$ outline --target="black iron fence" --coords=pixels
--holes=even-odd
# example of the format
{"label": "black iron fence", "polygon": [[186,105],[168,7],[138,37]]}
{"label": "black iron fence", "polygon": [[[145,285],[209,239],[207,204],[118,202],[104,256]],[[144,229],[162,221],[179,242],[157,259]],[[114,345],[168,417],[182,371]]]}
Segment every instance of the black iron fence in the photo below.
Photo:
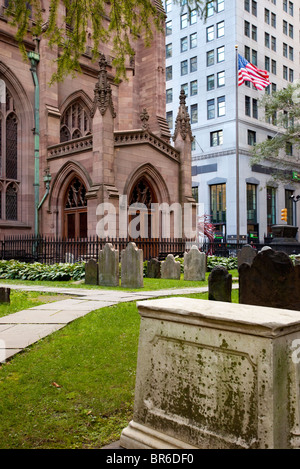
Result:
{"label": "black iron fence", "polygon": [[169,253],[182,256],[186,250],[187,241],[182,239],[124,239],[101,239],[98,237],[81,238],[77,239],[53,238],[49,237],[19,236],[21,237],[7,237],[0,241],[0,251],[1,259],[6,260],[14,259],[25,262],[37,262],[50,264],[71,262],[70,263],[85,261],[91,258],[97,259],[99,251],[103,248],[106,243],[110,243],[120,252],[125,249],[129,242],[135,242],[138,248],[143,250],[143,254],[144,260],[148,260],[154,257],[164,259]]}
{"label": "black iron fence", "polygon": [[[55,238],[40,236],[38,237],[32,236],[7,237],[0,241],[0,259],[7,260],[13,259],[25,262],[37,262],[49,264],[70,262],[71,263],[84,261],[92,258],[96,259],[100,250],[103,248],[106,243],[110,243],[119,251],[120,255],[122,250],[126,248],[127,244],[132,241],[136,244],[138,248],[143,250],[143,256],[145,261],[155,257],[163,261],[169,253],[174,255],[183,256],[192,246],[196,244],[194,240],[178,239],[118,239],[101,239],[95,236],[83,239],[75,239]],[[198,245],[199,249],[209,255],[213,255],[221,257],[236,257],[239,249],[241,249],[245,243],[225,243],[215,242]],[[275,251],[283,251],[289,254],[300,254],[300,244],[282,244],[270,245]],[[252,246],[259,251],[265,244],[256,244]]]}

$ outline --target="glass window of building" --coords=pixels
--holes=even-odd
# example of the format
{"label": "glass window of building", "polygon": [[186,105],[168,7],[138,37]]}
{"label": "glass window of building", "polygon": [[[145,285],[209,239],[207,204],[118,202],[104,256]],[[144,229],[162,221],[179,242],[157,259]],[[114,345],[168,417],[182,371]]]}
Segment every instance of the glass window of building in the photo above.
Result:
{"label": "glass window of building", "polygon": [[181,29],[183,29],[187,27],[188,25],[188,15],[189,14],[185,13],[180,16],[180,25]]}
{"label": "glass window of building", "polygon": [[274,187],[267,187],[267,230],[269,235],[272,231],[271,227],[276,224],[276,188]]}
{"label": "glass window of building", "polygon": [[172,80],[172,66],[168,66],[167,68],[166,66],[166,81]]}
{"label": "glass window of building", "polygon": [[214,39],[214,27],[213,25],[206,28],[206,41],[209,42],[213,41]]}
{"label": "glass window of building", "polygon": [[166,22],[166,36],[168,36],[172,34],[172,20],[170,20]]}
{"label": "glass window of building", "polygon": [[217,98],[217,109],[218,117],[222,117],[225,116],[226,112],[226,109],[225,96],[222,96]]}
{"label": "glass window of building", "polygon": [[169,128],[172,129],[173,127],[173,113],[172,111],[168,111],[166,114],[166,118]]}
{"label": "glass window of building", "polygon": [[193,104],[193,106],[192,104],[190,109],[191,119],[191,124],[197,123],[198,121],[198,106],[197,104]]}
{"label": "glass window of building", "polygon": [[190,82],[190,95],[193,96],[197,95],[198,91],[198,84],[197,80],[194,80]]}
{"label": "glass window of building", "polygon": [[181,76],[186,75],[188,72],[188,62],[189,61],[185,60],[181,62]]}
{"label": "glass window of building", "polygon": [[256,143],[256,132],[251,130],[248,130],[248,145],[254,146]]}
{"label": "glass window of building", "polygon": [[181,37],[180,44],[180,48],[181,52],[186,52],[188,49],[188,40],[187,36],[182,38]]}
{"label": "glass window of building", "polygon": [[219,224],[226,223],[226,184],[219,184],[215,185],[210,185],[210,198],[211,216],[211,220],[213,224]]}
{"label": "glass window of building", "polygon": [[225,59],[225,46],[222,46],[217,49],[217,62],[219,63],[224,61]]}
{"label": "glass window of building", "polygon": [[217,4],[216,9],[217,13],[224,11],[225,7],[225,0],[217,0]]}
{"label": "glass window of building", "polygon": [[197,46],[197,34],[196,32],[190,35],[190,48],[193,49],[191,48],[196,48]]}
{"label": "glass window of building", "polygon": [[223,144],[223,130],[219,130],[210,133],[210,146],[213,147],[219,146]]}
{"label": "glass window of building", "polygon": [[214,65],[214,50],[212,50],[207,52],[207,66],[210,66]]}
{"label": "glass window of building", "polygon": [[225,71],[220,71],[222,72],[218,72],[217,77],[217,87],[219,88],[225,86]]}
{"label": "glass window of building", "polygon": [[294,192],[295,191],[286,189],[285,192],[285,207],[287,210],[287,224],[289,225],[293,225],[294,223],[294,206],[293,208],[294,203],[292,197],[294,194]]}
{"label": "glass window of building", "polygon": [[171,58],[172,56],[172,43],[170,43],[166,45],[166,58]]}
{"label": "glass window of building", "polygon": [[215,79],[214,74],[207,76],[207,91],[210,91],[214,89],[215,87]]}
{"label": "glass window of building", "polygon": [[207,118],[208,120],[216,118],[215,117],[215,100],[213,99],[207,101]]}
{"label": "glass window of building", "polygon": [[247,184],[246,188],[247,208],[247,220],[248,224],[256,224],[257,222],[257,186],[254,184]]}
{"label": "glass window of building", "polygon": [[197,57],[192,57],[190,60],[190,72],[194,72],[197,71]]}
{"label": "glass window of building", "polygon": [[225,23],[226,22],[222,21],[217,24],[217,38],[223,37],[225,34]]}
{"label": "glass window of building", "polygon": [[169,104],[167,103],[172,103],[173,99],[173,89],[171,88],[169,89],[167,89],[166,92],[166,103]]}

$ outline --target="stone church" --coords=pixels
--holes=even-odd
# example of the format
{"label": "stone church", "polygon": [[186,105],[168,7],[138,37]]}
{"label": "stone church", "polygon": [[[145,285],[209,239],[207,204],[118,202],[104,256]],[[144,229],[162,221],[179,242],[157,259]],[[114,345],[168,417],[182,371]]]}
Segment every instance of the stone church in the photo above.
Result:
{"label": "stone church", "polygon": [[[127,62],[126,78],[117,84],[112,63],[112,52],[109,44],[103,44],[99,62],[92,61],[89,46],[81,59],[82,72],[73,79],[70,75],[64,81],[48,86],[55,67],[54,61],[57,56],[57,50],[49,48],[47,41],[42,37],[38,38],[27,37],[25,43],[29,61],[24,61],[14,37],[15,31],[5,17],[6,0],[0,0],[0,232],[0,239],[14,235],[41,235],[63,238],[84,238],[97,235],[97,224],[101,218],[100,207],[107,203],[114,207],[117,221],[119,221],[121,202],[129,205],[142,202],[147,208],[147,217],[151,219],[151,204],[195,204],[192,194],[191,173],[191,130],[185,103],[185,96],[178,97],[178,112],[175,134],[171,137],[165,116],[165,40],[163,32],[156,32],[151,46],[145,47],[141,39],[134,42],[135,56]],[[160,0],[155,0],[158,9],[162,8]],[[115,237],[120,236],[118,222]],[[50,7],[44,0],[45,11]]]}

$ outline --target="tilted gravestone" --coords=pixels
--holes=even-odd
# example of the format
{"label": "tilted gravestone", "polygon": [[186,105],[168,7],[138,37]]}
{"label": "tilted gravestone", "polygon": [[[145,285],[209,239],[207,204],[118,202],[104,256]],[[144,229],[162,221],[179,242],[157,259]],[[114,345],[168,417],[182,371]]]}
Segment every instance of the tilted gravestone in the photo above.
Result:
{"label": "tilted gravestone", "polygon": [[127,245],[126,249],[121,251],[121,286],[127,288],[143,288],[143,251],[140,249],[138,249],[135,243],[132,242]]}
{"label": "tilted gravestone", "polygon": [[238,251],[237,260],[238,258],[238,267],[244,263],[252,264],[254,258],[256,257],[257,253],[257,252],[252,246],[248,245],[244,245],[241,250]]}
{"label": "tilted gravestone", "polygon": [[10,303],[10,288],[2,287],[0,289],[0,303]]}
{"label": "tilted gravestone", "polygon": [[232,284],[232,275],[228,272],[226,268],[222,266],[217,266],[212,269],[208,279],[209,296],[209,300],[219,301],[224,302],[231,302]]}
{"label": "tilted gravestone", "polygon": [[161,263],[158,259],[154,258],[152,258],[147,264],[147,277],[150,278],[161,278]]}
{"label": "tilted gravestone", "polygon": [[201,281],[205,280],[206,266],[206,256],[204,252],[200,252],[197,246],[192,246],[189,252],[184,252],[184,280],[193,281]]}
{"label": "tilted gravestone", "polygon": [[166,260],[161,263],[161,278],[168,279],[174,279],[178,280],[180,279],[181,269],[181,264],[175,260],[174,256],[172,254],[168,254]]}
{"label": "tilted gravestone", "polygon": [[89,259],[87,263],[86,261],[85,268],[85,284],[92,285],[97,285],[98,283],[98,265],[95,259]]}
{"label": "tilted gravestone", "polygon": [[247,263],[243,264],[239,267],[239,303],[246,304],[272,307],[275,308],[281,308],[300,311],[300,265],[293,265],[293,263],[286,253],[269,249],[258,253],[251,266]]}
{"label": "tilted gravestone", "polygon": [[110,243],[106,243],[103,249],[99,251],[98,270],[98,284],[105,286],[119,286],[119,251],[114,249],[113,245]]}

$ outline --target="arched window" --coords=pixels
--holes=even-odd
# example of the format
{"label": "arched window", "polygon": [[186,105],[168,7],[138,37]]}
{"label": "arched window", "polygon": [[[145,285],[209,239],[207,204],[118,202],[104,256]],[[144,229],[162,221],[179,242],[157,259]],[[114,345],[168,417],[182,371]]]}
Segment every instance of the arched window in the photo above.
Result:
{"label": "arched window", "polygon": [[65,111],[62,116],[61,120],[60,137],[61,142],[63,142],[82,137],[91,133],[91,120],[88,114],[88,110],[82,105],[80,101],[76,101],[71,104]]}
{"label": "arched window", "polygon": [[18,212],[17,193],[18,189],[16,185],[15,184],[11,184],[7,187],[6,192],[6,219],[9,220],[17,220],[18,216]]}
{"label": "arched window", "polygon": [[87,238],[87,209],[86,188],[82,181],[78,177],[74,177],[70,183],[66,191],[64,201],[64,236],[67,238]]}
{"label": "arched window", "polygon": [[18,220],[18,193],[19,189],[18,160],[18,119],[15,107],[13,96],[6,85],[6,97],[5,102],[0,103],[0,187],[1,191],[0,198],[0,218],[10,220]]}
{"label": "arched window", "polygon": [[145,238],[150,238],[152,234],[151,231],[151,221],[152,211],[151,204],[157,203],[157,198],[153,189],[145,177],[141,177],[136,183],[132,189],[129,198],[129,235],[134,238],[138,237]]}

